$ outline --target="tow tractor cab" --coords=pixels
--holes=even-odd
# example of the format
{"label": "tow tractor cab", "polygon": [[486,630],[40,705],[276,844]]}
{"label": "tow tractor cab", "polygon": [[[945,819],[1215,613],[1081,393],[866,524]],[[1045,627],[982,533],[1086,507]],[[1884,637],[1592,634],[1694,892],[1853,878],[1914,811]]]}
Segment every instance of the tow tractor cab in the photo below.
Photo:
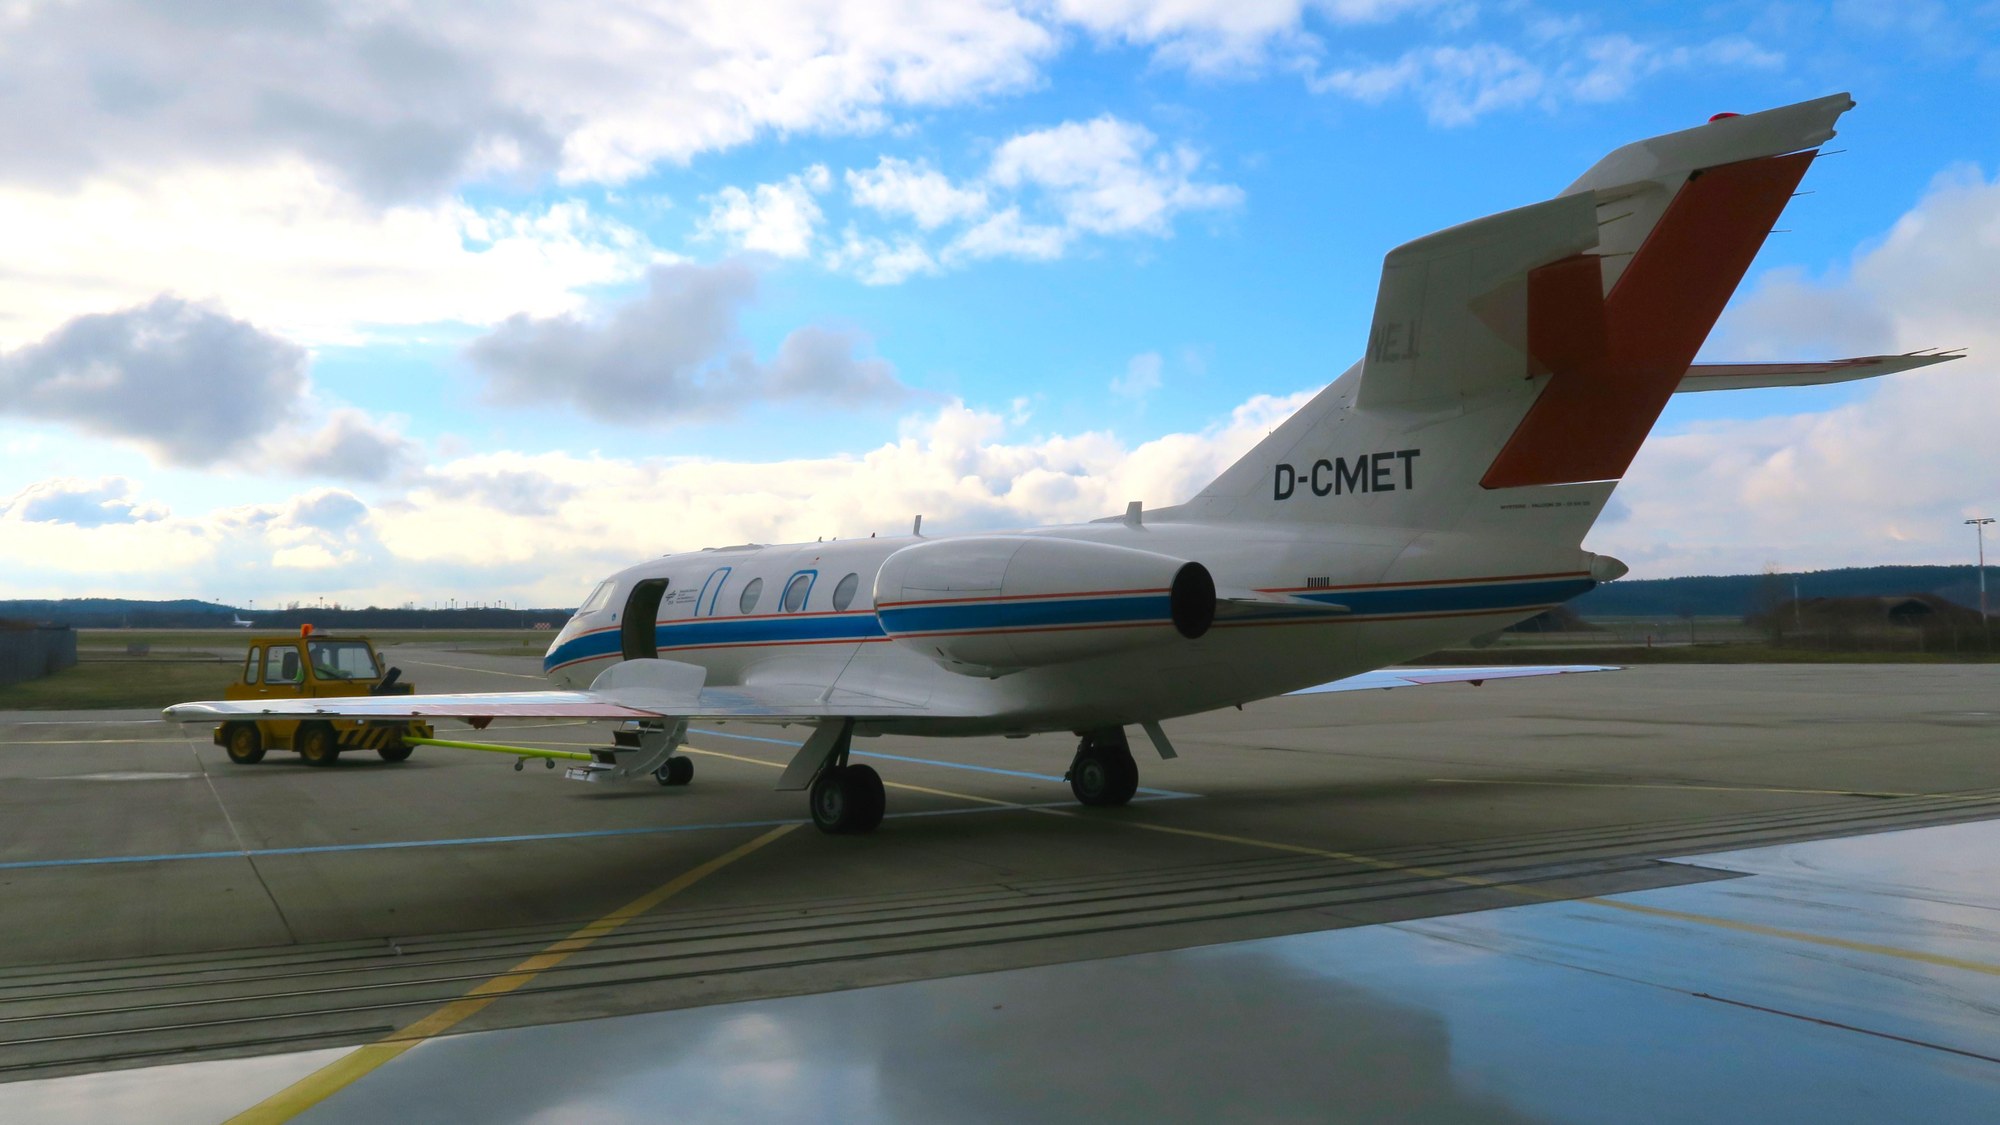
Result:
{"label": "tow tractor cab", "polygon": [[[315,634],[309,624],[298,635],[251,638],[238,681],[224,692],[227,700],[254,700],[412,694],[414,685],[400,681],[400,669],[389,668],[366,637]],[[233,763],[248,765],[260,761],[268,750],[295,750],[309,765],[332,765],[344,750],[374,750],[387,762],[405,761],[414,749],[404,738],[430,738],[434,732],[429,724],[419,721],[258,719],[230,721],[215,728],[212,741],[225,748]]]}

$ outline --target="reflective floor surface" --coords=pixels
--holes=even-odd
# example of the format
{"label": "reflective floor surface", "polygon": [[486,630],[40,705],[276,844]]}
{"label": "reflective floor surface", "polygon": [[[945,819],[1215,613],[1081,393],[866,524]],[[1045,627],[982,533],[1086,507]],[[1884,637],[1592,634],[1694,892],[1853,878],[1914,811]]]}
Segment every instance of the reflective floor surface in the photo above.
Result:
{"label": "reflective floor surface", "polygon": [[[1629,894],[888,986],[437,1038],[424,1042],[297,1115],[298,1121],[847,1121],[1192,1120],[1665,1121],[1671,1120],[1992,1121],[2000,1118],[2000,820],[1694,857],[1679,861],[1742,876]],[[349,1053],[346,1048],[0,1085],[0,1121],[221,1121]]]}

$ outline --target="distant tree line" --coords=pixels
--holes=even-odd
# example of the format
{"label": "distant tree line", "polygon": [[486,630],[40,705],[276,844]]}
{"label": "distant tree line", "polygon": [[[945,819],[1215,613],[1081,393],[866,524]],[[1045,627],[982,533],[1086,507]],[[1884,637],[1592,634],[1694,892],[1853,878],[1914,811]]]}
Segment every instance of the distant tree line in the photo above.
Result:
{"label": "distant tree line", "polygon": [[543,624],[558,628],[574,611],[562,608],[515,609],[498,607],[477,607],[428,609],[413,607],[294,607],[256,611],[190,599],[150,601],[130,599],[82,598],[57,600],[35,599],[0,600],[0,617],[80,628],[135,628],[154,629],[231,628],[237,616],[253,621],[257,630],[293,631],[305,623],[323,629],[528,629]]}
{"label": "distant tree line", "polygon": [[[1768,611],[1778,601],[1792,599],[1795,584],[1800,598],[1886,597],[1927,593],[1967,608],[1977,608],[1978,574],[1975,566],[1885,566],[1721,576],[1696,576],[1648,580],[1626,579],[1604,585],[1568,603],[1568,607],[1584,617],[1652,617],[1671,618],[1698,616],[1742,618]],[[2000,601],[2000,567],[1989,567],[1987,576],[1990,594]]]}

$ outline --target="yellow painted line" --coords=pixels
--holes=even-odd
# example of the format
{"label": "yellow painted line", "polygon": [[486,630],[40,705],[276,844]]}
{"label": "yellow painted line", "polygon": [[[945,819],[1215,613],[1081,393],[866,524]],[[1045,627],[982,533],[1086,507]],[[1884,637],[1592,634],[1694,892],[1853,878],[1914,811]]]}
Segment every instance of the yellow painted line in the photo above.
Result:
{"label": "yellow painted line", "polygon": [[427,1039],[439,1035],[603,937],[725,867],[762,848],[798,827],[794,824],[781,825],[732,850],[706,862],[588,924],[503,973],[477,985],[460,998],[380,1040],[362,1046],[229,1119],[228,1125],[266,1125],[288,1121]]}
{"label": "yellow painted line", "polygon": [[1587,898],[1580,901],[1624,911],[1857,952],[1881,955],[1899,959],[1991,975],[2000,976],[2000,965],[1874,943],[1861,942],[1724,918],[1605,898]]}
{"label": "yellow painted line", "polygon": [[1138,822],[1103,820],[1121,826],[1297,854],[1306,854],[1347,861],[1381,870],[1391,870],[1437,878],[1472,887],[1502,891],[1542,902],[1568,901],[1780,939],[1999,976],[2000,965],[1875,943],[1868,943],[1698,913],[1682,911],[1597,896],[1572,898],[1542,889],[1347,852]]}
{"label": "yellow painted line", "polygon": [[[903,783],[884,781],[884,787],[905,791],[915,792],[978,803],[1038,812],[1049,812],[1058,815],[1071,815],[1060,810],[1040,809],[1015,802]],[[679,752],[691,753],[773,768],[784,769],[785,763],[683,745],[677,748]]]}
{"label": "yellow painted line", "polygon": [[[1543,889],[1345,851],[1131,820],[1094,817],[1080,812],[1023,805],[1014,802],[906,784],[884,782],[888,787],[1095,823],[1273,851],[1331,859],[1380,870],[1424,876],[1472,888],[1500,891],[1541,902],[1576,902],[1760,935],[2000,976],[2000,966],[1885,945],[1864,943],[1714,916],[1666,909],[1601,897],[1573,898]],[[681,746],[682,751],[781,769],[784,764],[730,753]],[[1851,791],[1779,790],[1783,792],[1838,793],[1845,795]],[[1455,783],[1485,783],[1455,779],[1430,779]],[[1946,796],[1937,794],[1894,794],[1898,796]]]}
{"label": "yellow painted line", "polygon": [[1549,787],[1710,791],[1843,796],[1873,798],[1918,798],[1986,801],[1992,798],[1964,796],[1958,794],[1854,790],[1667,783],[1625,783],[1489,779],[1431,778],[1426,782],[1441,784],[1531,787]]}
{"label": "yellow painted line", "polygon": [[404,741],[412,745],[430,746],[497,753],[525,757],[552,759],[589,761],[594,760],[590,753],[554,750],[498,744],[487,744],[431,738],[411,737],[405,736]]}

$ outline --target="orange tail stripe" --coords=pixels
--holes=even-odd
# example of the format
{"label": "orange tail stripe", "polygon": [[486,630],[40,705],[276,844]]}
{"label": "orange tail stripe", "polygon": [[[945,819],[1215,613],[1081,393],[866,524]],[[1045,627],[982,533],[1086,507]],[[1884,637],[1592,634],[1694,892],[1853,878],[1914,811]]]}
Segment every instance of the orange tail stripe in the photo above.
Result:
{"label": "orange tail stripe", "polygon": [[1805,152],[1730,164],[1697,172],[1682,186],[1609,295],[1598,301],[1599,265],[1595,257],[1572,258],[1531,271],[1529,281],[1529,345],[1535,372],[1548,371],[1550,380],[1480,482],[1486,489],[1617,479],[1623,476],[1816,154]]}

